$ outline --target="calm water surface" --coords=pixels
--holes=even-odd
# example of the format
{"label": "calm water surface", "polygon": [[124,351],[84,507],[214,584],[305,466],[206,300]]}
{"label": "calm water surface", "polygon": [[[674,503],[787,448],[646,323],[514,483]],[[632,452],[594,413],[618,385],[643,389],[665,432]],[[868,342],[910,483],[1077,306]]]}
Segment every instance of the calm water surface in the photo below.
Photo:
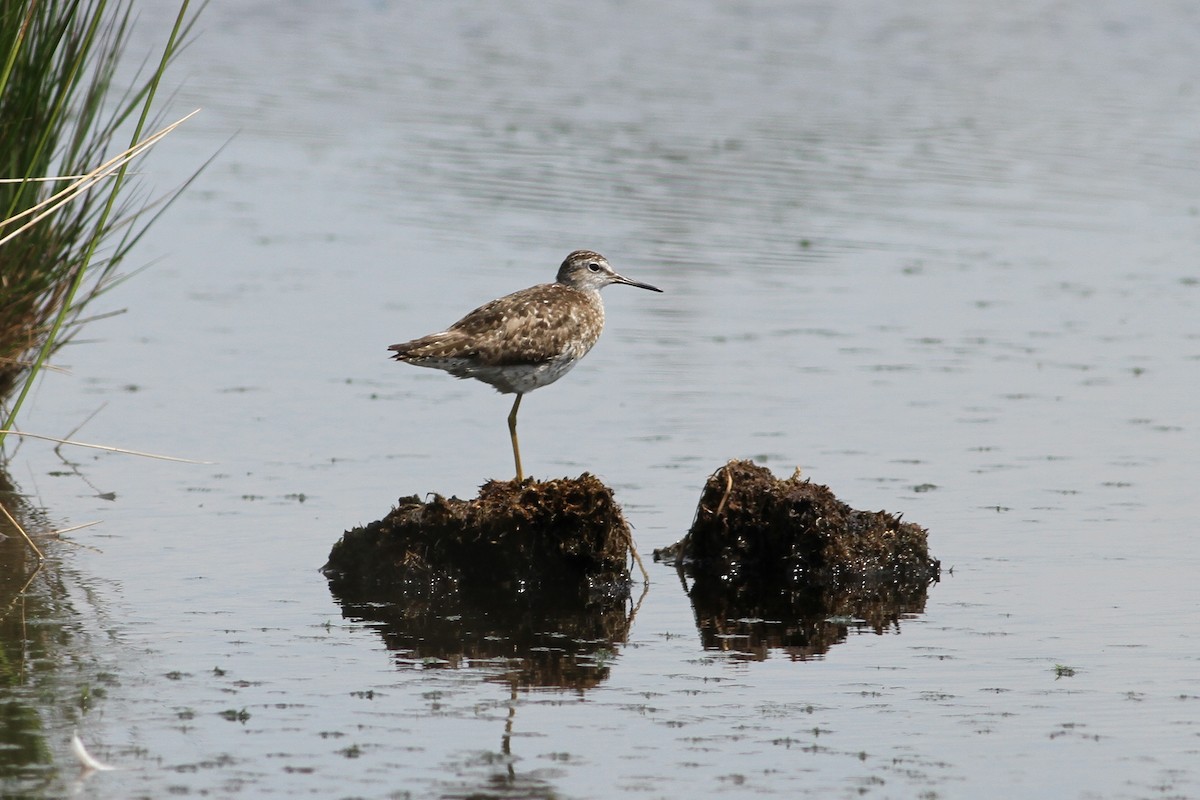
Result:
{"label": "calm water surface", "polygon": [[[92,324],[39,387],[24,428],[214,462],[199,466],[156,461],[22,444],[7,469],[35,528],[100,523],[68,535],[19,601],[13,599],[28,569],[6,577],[3,793],[13,796],[614,797],[1192,797],[1200,795],[1200,635],[1197,371],[1200,366],[1200,11],[1187,4],[879,2],[505,4],[211,2],[177,66],[171,114],[204,108],[144,165],[146,188],[165,192],[227,141],[227,147],[136,252],[148,268],[108,296],[126,314]],[[674,570],[653,564],[650,591],[585,647],[543,631],[525,655],[545,670],[480,651],[466,658],[381,608],[339,605],[318,570],[342,530],[383,516],[401,494],[472,494],[485,479],[510,475],[505,399],[484,386],[388,362],[386,345],[442,328],[482,301],[551,278],[564,254],[582,246],[603,251],[621,273],[663,287],[662,295],[610,288],[605,338],[568,378],[522,403],[525,469],[540,478],[594,472],[614,488],[646,554],[687,530],[705,477],[730,457],[752,458],[787,476],[797,466],[857,508],[887,508],[925,526],[945,572],[921,611],[880,632],[844,620],[844,639],[815,656],[734,638],[707,650]],[[73,730],[116,771],[80,777],[68,745]],[[148,52],[165,32],[170,10],[144,4],[137,43]],[[479,620],[443,620],[448,641],[477,636]]]}

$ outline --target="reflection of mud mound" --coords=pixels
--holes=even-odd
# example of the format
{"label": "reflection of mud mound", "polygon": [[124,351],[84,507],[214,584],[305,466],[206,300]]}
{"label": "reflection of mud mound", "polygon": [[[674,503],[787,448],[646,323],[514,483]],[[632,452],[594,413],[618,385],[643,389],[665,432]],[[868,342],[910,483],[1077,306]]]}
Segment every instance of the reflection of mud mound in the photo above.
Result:
{"label": "reflection of mud mound", "polygon": [[782,588],[778,584],[766,583],[760,586],[732,585],[704,576],[693,576],[689,566],[677,564],[687,589],[687,578],[692,577],[689,593],[703,645],[706,649],[724,650],[744,653],[757,660],[766,659],[769,650],[781,650],[793,659],[802,660],[825,653],[834,645],[846,639],[851,628],[879,633],[899,628],[899,622],[905,615],[923,612],[926,599],[926,586],[901,588],[885,583],[872,585],[858,584]]}
{"label": "reflection of mud mound", "polygon": [[630,530],[609,488],[587,472],[578,478],[547,481],[487,482],[473,501],[435,496],[426,504],[416,496],[402,498],[385,519],[348,531],[333,548],[324,571],[338,586],[388,587],[410,598],[458,597],[495,598],[535,591],[580,591],[599,588],[628,590],[626,558],[631,541]]}
{"label": "reflection of mud mound", "polygon": [[439,604],[386,601],[380,593],[352,598],[337,595],[346,618],[382,623],[378,629],[387,648],[394,653],[398,664],[415,668],[477,668],[490,679],[525,687],[593,688],[608,677],[611,660],[629,632],[630,618],[624,599],[595,597],[589,602],[556,597],[480,605],[472,603]]}
{"label": "reflection of mud mound", "polygon": [[850,624],[865,625],[880,633],[906,613],[923,611],[928,584],[939,577],[940,563],[928,555],[926,530],[885,512],[856,511],[837,499],[827,487],[794,477],[779,481],[766,469],[745,461],[732,461],[708,478],[692,528],[680,542],[656,552],[654,557],[676,562],[684,579],[693,578],[689,592],[705,646],[765,655],[766,648],[783,648],[799,658],[821,653],[845,637]]}
{"label": "reflection of mud mound", "polygon": [[607,660],[628,632],[628,572],[625,561],[631,541],[629,528],[608,486],[586,473],[579,478],[540,482],[488,482],[473,501],[434,496],[427,504],[415,496],[403,498],[384,519],[347,532],[333,548],[324,571],[347,617],[381,622],[384,641],[401,662],[437,667],[473,666],[520,685],[589,688],[608,676]]}

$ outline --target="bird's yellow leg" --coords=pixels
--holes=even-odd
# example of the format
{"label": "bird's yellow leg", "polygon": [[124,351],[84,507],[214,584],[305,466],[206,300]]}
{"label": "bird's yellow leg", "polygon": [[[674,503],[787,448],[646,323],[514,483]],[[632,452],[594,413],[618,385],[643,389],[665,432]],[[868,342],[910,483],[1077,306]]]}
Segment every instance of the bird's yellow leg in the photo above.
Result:
{"label": "bird's yellow leg", "polygon": [[523,395],[518,393],[515,400],[508,418],[508,425],[510,433],[516,470],[516,480],[519,484],[523,479],[523,474],[520,457],[516,425],[519,406]]}

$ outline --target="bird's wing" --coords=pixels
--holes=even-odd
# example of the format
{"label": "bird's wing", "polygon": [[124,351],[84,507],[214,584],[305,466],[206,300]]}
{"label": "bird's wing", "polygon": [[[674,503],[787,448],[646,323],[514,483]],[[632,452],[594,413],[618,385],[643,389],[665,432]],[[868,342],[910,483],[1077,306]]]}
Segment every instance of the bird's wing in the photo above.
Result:
{"label": "bird's wing", "polygon": [[471,312],[448,329],[447,334],[458,334],[472,341],[472,348],[482,365],[503,366],[517,364],[537,364],[571,354],[578,359],[594,344],[603,325],[603,311],[593,306],[573,290],[558,284],[544,284],[520,291],[490,302]]}

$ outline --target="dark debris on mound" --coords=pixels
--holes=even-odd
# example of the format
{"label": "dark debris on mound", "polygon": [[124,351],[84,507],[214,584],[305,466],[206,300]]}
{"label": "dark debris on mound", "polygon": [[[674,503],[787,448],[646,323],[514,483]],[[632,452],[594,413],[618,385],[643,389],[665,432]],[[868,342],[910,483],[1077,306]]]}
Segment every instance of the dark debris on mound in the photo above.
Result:
{"label": "dark debris on mound", "polygon": [[358,597],[385,592],[390,598],[406,600],[464,598],[486,601],[533,592],[557,592],[579,597],[599,592],[627,596],[629,577],[626,560],[632,544],[630,529],[609,487],[589,473],[576,477],[545,481],[490,481],[482,486],[477,499],[446,498],[436,494],[426,503],[417,496],[403,497],[384,519],[347,531],[333,547],[324,571],[336,593]]}
{"label": "dark debris on mound", "polygon": [[818,656],[846,638],[850,627],[864,626],[878,633],[898,624],[905,615],[923,611],[929,583],[938,579],[941,565],[928,554],[926,530],[889,513],[856,511],[836,498],[828,487],[800,479],[798,473],[783,481],[750,461],[731,461],[708,478],[691,528],[682,541],[654,553],[656,559],[674,562],[693,605],[699,631],[705,648],[742,651],[752,658],[764,658],[770,649],[782,649],[798,660]]}
{"label": "dark debris on mound", "polygon": [[828,487],[801,479],[798,473],[787,479],[776,479],[768,469],[747,461],[732,460],[708,478],[691,529],[681,541],[654,554],[658,558],[686,563],[693,574],[704,573],[730,583],[767,581],[784,585],[803,585],[856,582],[918,583],[922,586],[939,577],[939,562],[928,555],[927,530],[884,511],[858,511],[839,501]]}

